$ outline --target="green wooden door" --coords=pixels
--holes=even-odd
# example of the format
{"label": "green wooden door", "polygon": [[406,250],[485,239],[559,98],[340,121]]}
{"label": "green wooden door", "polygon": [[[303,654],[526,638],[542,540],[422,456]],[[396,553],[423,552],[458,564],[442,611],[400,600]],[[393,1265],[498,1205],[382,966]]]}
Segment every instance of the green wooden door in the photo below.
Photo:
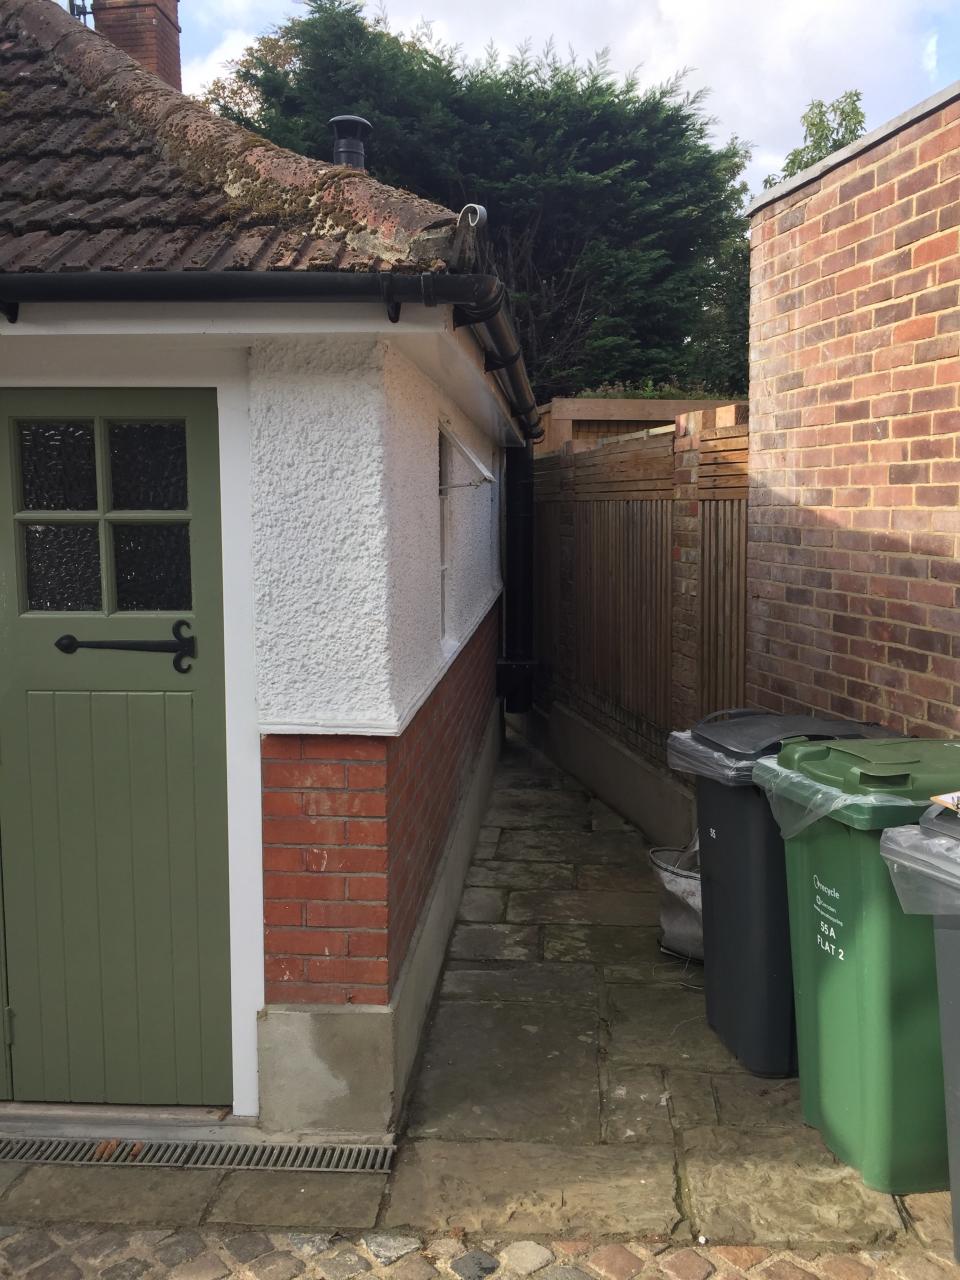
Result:
{"label": "green wooden door", "polygon": [[8,1052],[0,1072],[0,1091],[17,1100],[166,1104],[223,1104],[231,1101],[223,640],[216,398],[209,390],[0,390],[0,846]]}

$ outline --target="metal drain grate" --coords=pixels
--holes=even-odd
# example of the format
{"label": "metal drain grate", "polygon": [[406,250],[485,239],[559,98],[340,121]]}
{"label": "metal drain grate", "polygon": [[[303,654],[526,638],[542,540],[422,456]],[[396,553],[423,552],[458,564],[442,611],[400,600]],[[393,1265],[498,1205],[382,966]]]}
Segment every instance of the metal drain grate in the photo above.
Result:
{"label": "metal drain grate", "polygon": [[35,1138],[0,1138],[0,1162],[72,1165],[99,1165],[233,1170],[250,1169],[325,1172],[384,1173],[390,1170],[395,1150],[391,1145],[251,1143],[204,1141]]}

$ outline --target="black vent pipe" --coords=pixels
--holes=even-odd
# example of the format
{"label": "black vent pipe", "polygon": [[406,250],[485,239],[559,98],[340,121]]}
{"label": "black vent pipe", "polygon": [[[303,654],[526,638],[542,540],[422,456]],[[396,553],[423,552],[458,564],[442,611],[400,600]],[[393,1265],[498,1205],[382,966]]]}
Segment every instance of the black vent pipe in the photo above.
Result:
{"label": "black vent pipe", "polygon": [[529,438],[524,447],[508,449],[505,455],[505,486],[504,597],[502,631],[502,652],[497,669],[497,692],[504,700],[506,712],[525,713],[531,709],[533,700],[533,677],[536,664],[534,653],[534,485],[533,445]]}
{"label": "black vent pipe", "polygon": [[333,117],[327,122],[333,127],[334,135],[333,158],[334,164],[350,167],[363,171],[366,167],[365,160],[365,143],[372,130],[370,122],[359,116],[346,114]]}

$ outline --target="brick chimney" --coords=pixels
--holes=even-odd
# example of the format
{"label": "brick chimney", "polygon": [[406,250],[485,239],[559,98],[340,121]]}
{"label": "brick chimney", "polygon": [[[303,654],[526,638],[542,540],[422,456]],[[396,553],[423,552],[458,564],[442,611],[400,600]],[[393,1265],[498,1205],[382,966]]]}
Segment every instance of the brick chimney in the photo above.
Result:
{"label": "brick chimney", "polygon": [[177,90],[181,90],[180,30],[178,19],[178,0],[93,0],[92,9],[96,30]]}

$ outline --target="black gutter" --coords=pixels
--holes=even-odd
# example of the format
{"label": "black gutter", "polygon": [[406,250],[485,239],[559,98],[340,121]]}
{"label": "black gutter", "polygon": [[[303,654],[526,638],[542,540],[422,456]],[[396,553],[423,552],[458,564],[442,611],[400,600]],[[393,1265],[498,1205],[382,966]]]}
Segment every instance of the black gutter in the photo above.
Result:
{"label": "black gutter", "polygon": [[533,444],[528,441],[524,448],[507,450],[505,456],[505,500],[503,651],[497,666],[497,693],[504,698],[506,712],[525,713],[531,709],[533,697],[533,678],[536,665],[534,654],[534,485]]}
{"label": "black gutter", "polygon": [[510,312],[505,286],[495,275],[468,275],[284,271],[262,272],[198,272],[154,272],[0,273],[0,313],[14,324],[21,303],[62,302],[250,302],[324,300],[384,302],[391,320],[398,320],[400,305],[407,303],[429,306],[453,305],[455,323],[481,330],[486,372],[494,373],[527,440],[542,439],[538,412]]}

